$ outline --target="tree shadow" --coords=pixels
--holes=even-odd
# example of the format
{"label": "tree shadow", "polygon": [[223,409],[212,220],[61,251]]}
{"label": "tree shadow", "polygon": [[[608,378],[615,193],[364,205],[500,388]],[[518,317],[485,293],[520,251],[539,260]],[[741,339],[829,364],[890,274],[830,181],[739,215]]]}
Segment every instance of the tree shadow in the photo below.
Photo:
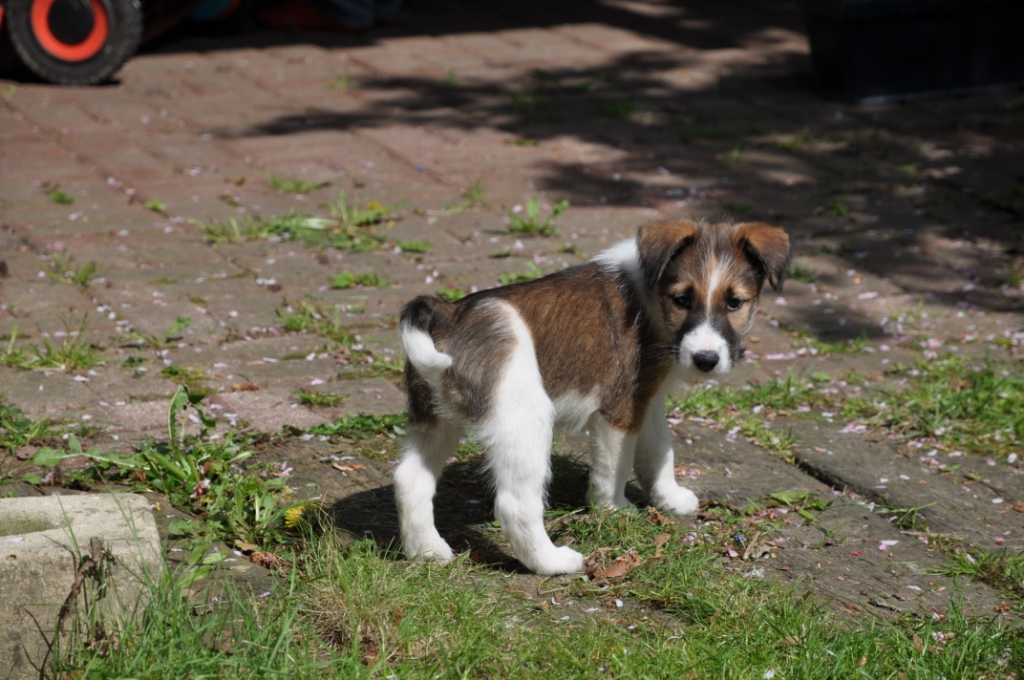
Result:
{"label": "tree shadow", "polygon": [[[474,561],[486,563],[500,570],[518,573],[529,572],[512,555],[493,517],[494,495],[481,457],[445,466],[434,500],[435,525],[442,536],[457,554],[470,552]],[[395,559],[402,559],[397,510],[395,506],[393,484],[355,492],[331,503],[326,509],[327,526],[342,530],[352,535],[373,540]],[[589,482],[589,469],[571,457],[557,454],[552,457],[552,475],[547,502],[549,509],[565,512],[572,512],[587,508],[587,490]]]}

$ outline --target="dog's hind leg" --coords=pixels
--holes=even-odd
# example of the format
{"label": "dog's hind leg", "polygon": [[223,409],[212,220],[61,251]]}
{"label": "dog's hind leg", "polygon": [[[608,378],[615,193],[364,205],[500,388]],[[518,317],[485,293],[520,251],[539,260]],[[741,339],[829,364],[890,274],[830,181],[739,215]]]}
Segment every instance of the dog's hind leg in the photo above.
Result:
{"label": "dog's hind leg", "polygon": [[452,549],[437,531],[434,520],[433,503],[437,482],[441,475],[445,460],[456,452],[461,429],[443,421],[436,421],[428,426],[423,424],[410,425],[407,432],[402,459],[394,474],[395,499],[398,507],[401,537],[404,550],[409,558],[448,560],[454,556]]}
{"label": "dog's hind leg", "polygon": [[577,572],[583,568],[583,556],[566,546],[556,548],[547,534],[544,524],[544,506],[546,486],[550,478],[550,451],[555,414],[554,404],[545,392],[529,330],[515,311],[509,309],[509,324],[515,338],[515,345],[493,393],[494,399],[491,411],[475,428],[488,453],[487,463],[495,488],[494,512],[519,561],[537,574],[547,575]]}
{"label": "dog's hind leg", "polygon": [[635,469],[641,485],[647,494],[650,504],[662,510],[681,515],[694,513],[699,505],[699,500],[693,492],[677,484],[674,472],[674,453],[665,418],[662,394],[653,399],[646,412],[637,443],[635,459]]}
{"label": "dog's hind leg", "polygon": [[624,496],[625,487],[632,472],[637,436],[618,430],[599,414],[594,414],[589,421],[589,426],[592,442],[591,448],[593,461],[590,478],[589,497],[590,504],[596,508],[625,509],[636,509]]}

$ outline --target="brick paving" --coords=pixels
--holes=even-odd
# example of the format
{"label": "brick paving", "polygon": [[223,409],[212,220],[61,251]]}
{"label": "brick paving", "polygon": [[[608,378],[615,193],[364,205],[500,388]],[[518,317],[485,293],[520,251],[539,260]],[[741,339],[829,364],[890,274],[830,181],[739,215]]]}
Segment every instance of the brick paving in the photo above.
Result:
{"label": "brick paving", "polygon": [[[90,424],[96,445],[111,447],[162,433],[173,378],[158,375],[170,364],[201,371],[222,426],[276,431],[284,424],[304,427],[350,412],[394,413],[404,407],[397,380],[349,358],[321,335],[286,331],[281,310],[307,300],[331,311],[379,361],[397,354],[396,316],[404,300],[442,288],[493,287],[502,272],[524,272],[530,260],[547,272],[582,261],[651,220],[669,216],[770,221],[791,231],[798,265],[816,271],[816,282],[789,281],[784,296],[768,295],[745,363],[733,380],[794,371],[856,369],[878,375],[887,362],[920,355],[907,339],[930,335],[953,349],[1002,356],[1020,340],[1022,290],[1008,275],[1024,255],[1024,95],[1015,93],[861,108],[822,98],[812,88],[808,47],[794,2],[584,2],[566,3],[411,0],[398,25],[357,36],[310,33],[283,35],[255,29],[221,39],[177,33],[142,51],[106,87],[64,88],[0,78],[0,293],[0,336],[29,349],[83,328],[84,339],[102,349],[102,362],[89,370],[29,370],[0,366],[0,397],[30,414]],[[377,227],[389,247],[360,253],[275,239],[213,245],[194,223],[304,212],[320,215],[341,190],[351,199],[397,205],[392,224]],[[506,215],[533,197],[548,208],[564,198],[571,202],[553,238],[508,235]],[[98,265],[97,277],[82,289],[49,279],[39,270],[61,252]],[[815,357],[796,350],[800,332],[828,339],[868,337],[868,352]],[[329,289],[330,278],[344,269],[390,276],[387,288]],[[302,197],[279,192],[268,183],[269,175],[330,183]],[[125,339],[129,331],[162,339],[178,316],[192,322],[164,347],[146,348]],[[296,402],[300,388],[347,395],[338,407],[310,409]],[[453,212],[474,183],[484,188],[488,205]],[[400,240],[429,241],[427,253],[399,252]],[[57,186],[75,201],[56,205],[47,192]],[[897,319],[914,311],[914,327]]]}

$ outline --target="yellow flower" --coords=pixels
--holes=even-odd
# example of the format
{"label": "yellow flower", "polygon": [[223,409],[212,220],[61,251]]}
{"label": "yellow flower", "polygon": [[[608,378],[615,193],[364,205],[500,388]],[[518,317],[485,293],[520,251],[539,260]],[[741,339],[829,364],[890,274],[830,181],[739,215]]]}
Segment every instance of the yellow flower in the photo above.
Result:
{"label": "yellow flower", "polygon": [[305,504],[301,504],[288,509],[284,512],[284,523],[287,528],[294,528],[299,525],[308,506]]}

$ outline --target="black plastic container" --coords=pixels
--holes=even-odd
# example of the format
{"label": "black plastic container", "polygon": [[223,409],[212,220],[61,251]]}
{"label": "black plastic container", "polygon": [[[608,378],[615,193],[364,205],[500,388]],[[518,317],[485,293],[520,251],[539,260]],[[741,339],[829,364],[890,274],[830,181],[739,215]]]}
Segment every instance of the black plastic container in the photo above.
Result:
{"label": "black plastic container", "polygon": [[878,103],[1024,87],[1024,0],[800,0],[800,6],[806,17],[816,84],[827,95],[863,104]]}

